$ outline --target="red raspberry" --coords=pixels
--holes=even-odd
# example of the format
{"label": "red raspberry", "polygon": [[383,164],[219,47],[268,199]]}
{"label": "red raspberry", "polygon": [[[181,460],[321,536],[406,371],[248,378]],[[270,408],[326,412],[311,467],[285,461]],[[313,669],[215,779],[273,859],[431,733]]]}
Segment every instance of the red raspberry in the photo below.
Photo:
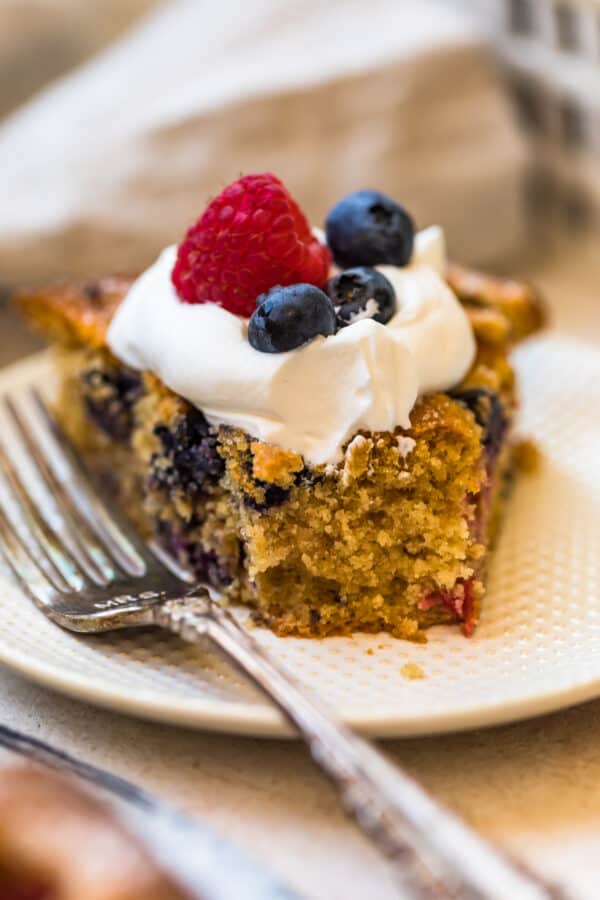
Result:
{"label": "red raspberry", "polygon": [[177,260],[172,273],[172,281],[181,300],[190,303],[215,303],[238,315],[250,317],[256,307],[256,298],[276,285],[285,286],[302,282],[322,287],[327,279],[331,262],[331,252],[314,237],[305,216],[279,179],[270,173],[244,176],[229,186],[209,204],[202,216],[188,231],[178,250]]}

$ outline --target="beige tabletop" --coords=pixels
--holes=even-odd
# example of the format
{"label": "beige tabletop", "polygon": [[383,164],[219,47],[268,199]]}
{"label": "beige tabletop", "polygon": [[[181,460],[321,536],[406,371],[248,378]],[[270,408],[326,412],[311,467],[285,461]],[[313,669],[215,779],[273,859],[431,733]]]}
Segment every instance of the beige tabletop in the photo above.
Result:
{"label": "beige tabletop", "polygon": [[[334,796],[299,744],[208,735],[133,720],[65,699],[0,669],[0,721],[31,733],[130,778],[202,818],[265,863],[304,896],[324,900],[383,899],[397,897],[387,867],[341,814]],[[513,850],[546,874],[559,878],[575,898],[600,898],[600,700],[558,714],[502,728],[427,739],[387,742],[386,749],[441,800],[460,812],[481,831]],[[586,341],[600,342],[600,277],[598,238],[573,242],[560,253],[549,253],[551,261],[530,271],[550,298],[555,324]],[[6,360],[26,347],[26,339],[11,322],[0,317],[1,351]]]}

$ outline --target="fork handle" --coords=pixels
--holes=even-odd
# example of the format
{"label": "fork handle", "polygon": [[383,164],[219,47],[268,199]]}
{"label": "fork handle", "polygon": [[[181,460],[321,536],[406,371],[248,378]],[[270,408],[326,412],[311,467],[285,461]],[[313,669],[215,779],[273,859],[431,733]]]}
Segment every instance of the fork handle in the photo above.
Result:
{"label": "fork handle", "polygon": [[546,900],[566,896],[495,849],[458,818],[438,804],[407,774],[389,762],[372,744],[348,730],[320,701],[311,696],[281,664],[273,659],[243,627],[222,607],[200,597],[169,601],[155,608],[154,623],[171,631],[192,643],[204,643],[207,637],[274,703],[305,740],[316,763],[329,777],[337,789],[344,806],[363,830],[395,865],[405,896],[414,900],[431,900],[435,898],[459,898],[465,900]]}

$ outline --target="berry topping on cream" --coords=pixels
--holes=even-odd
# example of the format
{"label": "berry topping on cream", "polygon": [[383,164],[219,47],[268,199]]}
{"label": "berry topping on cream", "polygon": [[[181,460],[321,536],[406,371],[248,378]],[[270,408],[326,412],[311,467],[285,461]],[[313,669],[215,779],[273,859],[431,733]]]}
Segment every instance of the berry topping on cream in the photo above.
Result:
{"label": "berry topping on cream", "polygon": [[288,285],[302,282],[321,287],[327,280],[331,259],[330,251],[313,234],[305,216],[280,180],[271,173],[246,175],[230,185],[210,203],[200,218],[188,231],[177,252],[177,258],[172,275],[173,284],[180,299],[188,303],[214,303],[240,316],[250,317],[256,307],[256,297],[276,285]]}
{"label": "berry topping on cream", "polygon": [[[179,247],[169,247],[133,285],[110,325],[108,343],[115,356],[133,369],[153,372],[171,389],[202,411],[209,424],[239,427],[256,438],[301,454],[310,465],[337,463],[348,440],[361,429],[377,432],[409,427],[411,410],[420,394],[454,388],[469,370],[476,348],[466,313],[445,280],[445,249],[442,231],[435,226],[415,235],[410,217],[392,200],[374,192],[358,192],[337,205],[328,218],[327,234],[338,263],[352,267],[328,280],[331,254],[279,180],[271,175],[252,175],[238,180],[213,201]],[[342,210],[348,210],[348,222],[341,221]]]}

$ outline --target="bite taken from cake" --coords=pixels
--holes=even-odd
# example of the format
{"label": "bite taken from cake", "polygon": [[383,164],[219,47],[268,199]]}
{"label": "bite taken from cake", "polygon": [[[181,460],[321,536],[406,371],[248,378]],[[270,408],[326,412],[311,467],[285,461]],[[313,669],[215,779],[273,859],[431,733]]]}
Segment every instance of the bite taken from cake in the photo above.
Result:
{"label": "bite taken from cake", "polygon": [[443,231],[436,225],[417,232],[410,214],[382,192],[362,189],[342,199],[327,215],[324,232],[313,228],[280,179],[265,173],[241,177],[212,201],[178,246],[168,247],[139,279],[107,278],[22,293],[18,301],[24,313],[53,339],[61,381],[57,412],[82,455],[144,532],[158,536],[164,546],[231,602],[251,606],[256,619],[281,635],[319,636],[380,631],[419,640],[430,625],[457,623],[471,636],[480,616],[490,552],[514,469],[512,427],[517,405],[515,376],[507,355],[514,344],[542,326],[543,310],[537,294],[528,285],[447,265]]}

